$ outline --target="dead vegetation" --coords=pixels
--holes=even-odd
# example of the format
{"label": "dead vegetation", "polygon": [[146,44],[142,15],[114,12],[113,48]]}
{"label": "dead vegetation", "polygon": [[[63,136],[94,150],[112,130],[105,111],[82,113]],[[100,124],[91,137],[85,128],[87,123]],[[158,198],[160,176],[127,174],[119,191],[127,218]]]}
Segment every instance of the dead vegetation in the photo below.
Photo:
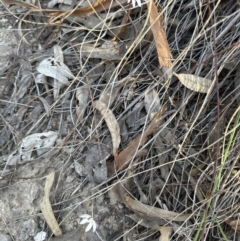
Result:
{"label": "dead vegetation", "polygon": [[[210,0],[198,1],[175,0],[169,1],[148,1],[140,7],[132,8],[127,0],[71,1],[42,1],[29,3],[16,0],[2,0],[5,17],[18,22],[13,26],[19,39],[18,49],[1,73],[1,129],[0,136],[1,158],[1,212],[0,233],[6,233],[14,240],[32,240],[36,233],[42,230],[47,232],[47,240],[162,240],[238,240],[240,231],[239,217],[240,199],[239,195],[240,97],[240,23],[240,7],[237,1]],[[91,214],[98,225],[97,233],[85,233],[80,224],[80,216],[86,213]],[[51,179],[49,186],[46,177]]]}

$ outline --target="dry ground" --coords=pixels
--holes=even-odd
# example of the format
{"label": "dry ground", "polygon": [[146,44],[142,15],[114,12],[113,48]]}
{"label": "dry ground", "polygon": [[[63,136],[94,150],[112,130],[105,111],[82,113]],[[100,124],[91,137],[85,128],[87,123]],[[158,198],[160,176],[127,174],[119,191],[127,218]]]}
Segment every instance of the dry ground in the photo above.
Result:
{"label": "dry ground", "polygon": [[[240,102],[240,6],[236,0],[222,1],[209,0],[189,1],[185,0],[155,1],[159,15],[158,21],[165,32],[172,58],[168,60],[171,66],[167,68],[159,64],[159,56],[164,50],[158,47],[148,20],[153,15],[146,4],[130,10],[131,5],[121,1],[104,11],[96,10],[98,14],[90,14],[73,19],[72,9],[89,5],[96,1],[37,1],[33,4],[44,9],[67,10],[69,14],[56,18],[49,16],[55,12],[28,12],[29,8],[18,4],[0,5],[0,154],[0,240],[31,241],[41,231],[47,232],[46,240],[58,241],[103,240],[111,241],[116,240],[240,240],[239,212],[240,204],[239,190]],[[48,175],[54,172],[55,176],[50,195],[51,206],[63,235],[58,236],[46,219],[41,203],[46,192],[45,187]],[[204,93],[199,93],[194,85],[185,87],[173,73],[186,74],[210,83]],[[85,232],[86,225],[80,224],[83,214],[92,215],[98,226],[96,232]]]}

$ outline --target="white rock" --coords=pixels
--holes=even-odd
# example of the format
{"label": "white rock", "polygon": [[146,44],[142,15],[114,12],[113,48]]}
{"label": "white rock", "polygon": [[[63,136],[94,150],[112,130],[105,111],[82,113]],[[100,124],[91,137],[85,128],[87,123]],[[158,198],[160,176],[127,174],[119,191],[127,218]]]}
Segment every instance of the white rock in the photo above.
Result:
{"label": "white rock", "polygon": [[34,236],[34,240],[37,241],[44,241],[46,237],[46,232],[42,231],[40,232],[39,232]]}

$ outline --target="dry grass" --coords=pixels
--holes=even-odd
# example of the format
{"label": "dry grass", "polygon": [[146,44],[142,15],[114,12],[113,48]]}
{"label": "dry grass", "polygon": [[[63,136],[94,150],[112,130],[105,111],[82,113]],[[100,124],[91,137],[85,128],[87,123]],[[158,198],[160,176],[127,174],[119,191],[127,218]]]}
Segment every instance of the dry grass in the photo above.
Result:
{"label": "dry grass", "polygon": [[[206,94],[198,93],[187,89],[174,76],[168,77],[165,69],[159,66],[157,53],[148,21],[148,12],[146,6],[128,11],[125,5],[114,8],[106,13],[88,16],[78,21],[64,19],[60,24],[47,25],[49,18],[38,13],[26,15],[17,13],[13,16],[22,19],[18,30],[20,37],[18,54],[14,57],[16,65],[4,72],[1,76],[10,82],[2,93],[3,104],[1,110],[1,163],[3,180],[13,180],[21,175],[30,164],[34,170],[40,167],[28,163],[14,167],[7,166],[7,157],[17,148],[23,137],[35,133],[50,130],[60,133],[62,142],[43,158],[52,160],[43,164],[44,169],[37,174],[26,176],[40,179],[46,175],[45,171],[52,167],[59,175],[55,191],[57,196],[56,204],[65,216],[62,222],[83,203],[93,203],[111,189],[113,179],[123,182],[129,180],[128,192],[136,199],[145,204],[182,214],[191,214],[184,222],[177,222],[164,219],[157,225],[173,227],[169,240],[237,240],[239,229],[239,155],[240,137],[239,128],[240,48],[240,5],[235,1],[197,1],[174,0],[156,2],[163,22],[171,52],[174,72],[191,74],[213,80],[211,91]],[[93,173],[89,179],[98,186],[78,203],[78,184],[71,183],[67,190],[62,190],[61,185],[70,171],[70,167],[74,160],[84,166],[91,173],[97,162],[106,158],[107,163],[113,161],[111,136],[102,116],[92,107],[94,101],[99,99],[111,109],[120,126],[121,138],[120,150],[124,149],[132,139],[144,132],[151,120],[151,115],[159,110],[160,106],[167,106],[164,118],[157,130],[149,136],[147,140],[140,148],[146,152],[134,160],[129,167],[114,177],[104,180],[106,173],[100,175],[100,182]],[[75,77],[68,86],[62,86],[58,98],[53,99],[53,87],[49,85],[37,84],[35,68],[41,60],[52,55],[52,47],[55,43],[61,47],[64,57],[64,62],[71,70]],[[134,240],[157,240],[160,234],[151,229],[156,223],[148,217],[142,215],[142,226],[130,220],[128,228],[122,236],[134,233]],[[79,88],[87,93],[87,102],[80,103],[76,93]],[[114,38],[117,48],[109,47],[102,52],[98,49],[105,44],[112,43]],[[85,111],[81,114],[75,114],[78,106]],[[128,13],[129,21],[121,22]],[[95,164],[88,161],[96,156]],[[85,178],[81,177],[81,185],[85,184]],[[31,43],[31,47],[26,47],[26,43]],[[66,153],[66,147],[72,149]],[[106,171],[103,166],[99,171]]]}

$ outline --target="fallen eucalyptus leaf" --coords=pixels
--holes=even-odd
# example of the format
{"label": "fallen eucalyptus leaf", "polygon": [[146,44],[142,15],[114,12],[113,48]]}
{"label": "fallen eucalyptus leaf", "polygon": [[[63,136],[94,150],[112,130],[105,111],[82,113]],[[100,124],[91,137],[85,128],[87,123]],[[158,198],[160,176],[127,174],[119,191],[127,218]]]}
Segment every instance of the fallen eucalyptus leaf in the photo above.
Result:
{"label": "fallen eucalyptus leaf", "polygon": [[152,120],[148,127],[143,131],[143,133],[138,136],[129,143],[128,146],[123,149],[119,154],[115,156],[115,161],[110,163],[108,166],[108,174],[109,176],[113,175],[116,171],[120,171],[126,169],[134,158],[139,157],[146,154],[146,149],[139,150],[142,148],[146,141],[148,136],[154,132],[158,127],[164,116],[164,114],[167,108],[166,106],[163,106],[158,112]]}
{"label": "fallen eucalyptus leaf", "polygon": [[36,133],[28,136],[23,139],[20,146],[19,151],[20,157],[21,155],[21,160],[23,160],[27,161],[32,160],[32,153],[33,151],[37,151],[37,155],[39,156],[47,152],[51,148],[53,147],[58,137],[58,133],[51,131],[47,132],[41,133]]}
{"label": "fallen eucalyptus leaf", "polygon": [[52,209],[49,198],[50,194],[50,191],[54,181],[55,172],[51,172],[47,177],[45,187],[45,191],[43,199],[40,205],[40,206],[43,216],[51,230],[55,236],[61,236],[62,234],[62,232],[57,222],[53,212]]}
{"label": "fallen eucalyptus leaf", "polygon": [[154,38],[158,55],[158,59],[161,66],[164,66],[170,68],[172,67],[172,57],[169,45],[167,39],[165,29],[163,28],[163,24],[161,20],[161,16],[158,10],[157,6],[153,0],[147,1],[147,5],[149,14],[149,21],[151,25],[151,28]]}
{"label": "fallen eucalyptus leaf", "polygon": [[208,93],[208,92],[210,89],[212,82],[212,80],[204,78],[189,74],[178,74],[174,73],[174,74],[180,81],[184,86],[191,90],[202,93]]}
{"label": "fallen eucalyptus leaf", "polygon": [[68,78],[69,78],[73,79],[74,77],[71,71],[68,67],[68,66],[63,63],[64,62],[59,61],[54,58],[49,57],[41,61],[37,68],[37,71],[40,73],[58,80],[61,84],[68,85],[69,85]]}
{"label": "fallen eucalyptus leaf", "polygon": [[120,144],[121,140],[120,133],[120,128],[118,123],[114,115],[110,109],[108,109],[107,105],[104,103],[100,101],[95,101],[92,106],[99,110],[105,121],[111,134],[113,146],[113,155],[116,155],[118,152],[118,148]]}
{"label": "fallen eucalyptus leaf", "polygon": [[[62,50],[60,46],[56,44],[56,45],[53,46],[54,57],[56,61],[58,61],[62,63],[64,62],[63,54]],[[54,78],[54,100],[57,100],[61,87],[65,84],[60,81],[57,80],[59,79]],[[67,82],[68,84],[68,81]]]}
{"label": "fallen eucalyptus leaf", "polygon": [[161,219],[173,221],[185,221],[192,215],[190,214],[181,214],[163,209],[159,208],[158,208],[144,204],[139,201],[133,199],[129,196],[127,195],[126,194],[124,198],[125,200],[125,205],[133,211],[138,214],[145,215],[150,218]]}

